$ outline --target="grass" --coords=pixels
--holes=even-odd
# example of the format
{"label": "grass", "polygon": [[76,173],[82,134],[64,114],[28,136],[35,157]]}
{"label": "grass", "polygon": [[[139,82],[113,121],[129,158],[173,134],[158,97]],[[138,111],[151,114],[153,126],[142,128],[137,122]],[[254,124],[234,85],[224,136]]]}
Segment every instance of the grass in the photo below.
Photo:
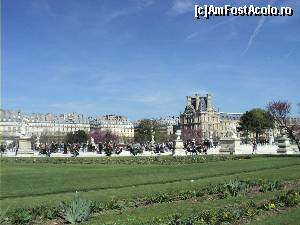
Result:
{"label": "grass", "polygon": [[162,218],[174,214],[179,213],[183,216],[188,216],[202,210],[219,209],[229,205],[230,204],[240,204],[252,200],[257,203],[262,201],[266,199],[271,199],[277,194],[282,193],[282,191],[277,191],[270,193],[265,193],[253,196],[245,196],[236,198],[220,199],[211,201],[199,202],[190,200],[184,201],[174,202],[168,203],[158,204],[148,207],[124,210],[122,212],[118,211],[111,211],[107,213],[94,215],[88,222],[87,224],[90,225],[102,224],[112,222],[117,222],[116,225],[123,224],[138,225],[152,220],[152,218]]}
{"label": "grass", "polygon": [[254,225],[262,225],[260,224],[269,225],[279,224],[282,225],[299,225],[300,217],[300,208],[295,208],[285,211],[281,211],[275,214],[271,215],[267,215],[261,216],[257,218],[249,224]]}
{"label": "grass", "polygon": [[[159,192],[171,192],[181,190],[186,190],[199,189],[236,178],[245,179],[255,179],[259,178],[268,179],[291,180],[300,179],[300,157],[267,157],[254,157],[250,159],[217,161],[212,161],[205,163],[178,164],[174,163],[167,165],[149,164],[145,165],[133,163],[134,164],[105,164],[101,163],[83,164],[74,164],[56,163],[55,158],[48,162],[35,162],[27,161],[15,163],[13,160],[5,160],[1,161],[1,167],[0,176],[1,180],[0,197],[1,209],[6,209],[8,206],[10,210],[21,207],[28,208],[43,204],[44,205],[54,206],[63,200],[69,200],[73,198],[77,190],[83,198],[105,203],[113,198],[120,199],[132,199],[144,197]],[[190,201],[185,202],[162,204],[152,207],[153,214],[142,208],[134,210],[130,209],[128,212],[108,214],[93,218],[89,224],[98,224],[100,218],[106,221],[114,221],[117,217],[126,220],[137,215],[149,219],[152,215],[157,214],[162,216],[179,210],[180,212],[187,208],[194,209],[200,206]],[[228,203],[229,200],[217,200],[212,202],[206,203],[208,207],[217,207],[218,204]],[[272,194],[267,194],[261,195],[267,197]],[[238,198],[243,202],[244,198]],[[190,210],[186,211],[190,214]]]}

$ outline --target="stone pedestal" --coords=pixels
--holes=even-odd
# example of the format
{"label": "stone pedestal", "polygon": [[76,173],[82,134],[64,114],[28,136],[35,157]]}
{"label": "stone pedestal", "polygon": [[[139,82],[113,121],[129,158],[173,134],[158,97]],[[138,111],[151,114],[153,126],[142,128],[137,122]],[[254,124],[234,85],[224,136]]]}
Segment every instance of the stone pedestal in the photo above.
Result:
{"label": "stone pedestal", "polygon": [[181,137],[181,130],[177,130],[175,134],[176,134],[177,138],[175,141],[175,154],[184,154],[187,152],[184,149],[184,145],[182,140]]}
{"label": "stone pedestal", "polygon": [[219,151],[220,154],[232,154],[241,153],[240,146],[240,140],[239,138],[229,137],[225,137],[220,139],[220,143],[221,147]]}
{"label": "stone pedestal", "polygon": [[32,149],[31,148],[31,138],[26,136],[22,136],[21,138],[20,136],[19,143],[19,147],[17,152],[17,156],[22,157],[32,157],[34,153]]}
{"label": "stone pedestal", "polygon": [[278,139],[278,146],[277,153],[280,154],[294,154],[294,150],[291,148],[291,144],[290,143],[289,138],[287,138],[284,134],[282,137]]}
{"label": "stone pedestal", "polygon": [[184,149],[184,145],[182,140],[176,140],[175,143],[175,149],[178,150],[183,150]]}

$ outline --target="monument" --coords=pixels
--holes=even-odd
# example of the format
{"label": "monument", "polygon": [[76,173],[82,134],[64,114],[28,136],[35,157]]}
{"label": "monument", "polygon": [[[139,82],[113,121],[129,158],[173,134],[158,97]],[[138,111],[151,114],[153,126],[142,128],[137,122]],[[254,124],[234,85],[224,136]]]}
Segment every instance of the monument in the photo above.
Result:
{"label": "monument", "polygon": [[155,142],[154,137],[155,133],[154,129],[151,135],[151,145],[154,146]]}
{"label": "monument", "polygon": [[37,136],[37,138],[36,145],[38,149],[40,146],[40,136]]}
{"label": "monument", "polygon": [[21,129],[20,128],[19,141],[19,145],[17,153],[17,156],[22,157],[29,157],[33,156],[34,153],[31,147],[31,138],[27,133],[29,132],[27,131],[28,125],[28,120],[24,119],[23,119],[20,125]]}
{"label": "monument", "polygon": [[181,135],[181,130],[179,130],[181,129],[177,130],[175,134],[176,134],[177,137],[175,141],[175,152],[181,152],[179,151],[184,152],[185,152],[184,147],[183,140],[182,142]]}
{"label": "monument", "polygon": [[272,145],[274,144],[274,137],[272,131],[270,131],[269,134],[269,144]]}
{"label": "monument", "polygon": [[278,146],[277,153],[280,154],[294,154],[295,152],[291,147],[290,141],[288,137],[285,134],[281,133],[282,136],[278,139]]}
{"label": "monument", "polygon": [[237,135],[236,126],[232,124],[229,128],[229,130],[227,133],[226,137],[224,137],[220,139],[220,143],[221,147],[219,151],[220,154],[233,154],[240,153],[240,138],[237,137]]}

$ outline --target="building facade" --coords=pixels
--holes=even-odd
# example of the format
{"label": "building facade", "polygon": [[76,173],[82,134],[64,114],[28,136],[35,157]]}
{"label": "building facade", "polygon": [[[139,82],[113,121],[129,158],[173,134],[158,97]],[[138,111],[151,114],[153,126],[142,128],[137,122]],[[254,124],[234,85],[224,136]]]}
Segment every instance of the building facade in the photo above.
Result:
{"label": "building facade", "polygon": [[212,96],[209,94],[202,96],[197,94],[193,96],[187,96],[187,104],[183,113],[180,114],[180,129],[188,129],[201,130],[204,138],[220,138],[226,136],[228,129],[233,126],[236,127],[238,126],[238,123],[242,114],[240,113],[230,113],[220,112],[216,110],[213,106],[212,101]]}
{"label": "building facade", "polygon": [[88,120],[81,114],[74,113],[64,114],[60,114],[56,115],[51,113],[43,114],[35,113],[27,114],[20,111],[6,110],[0,109],[0,134],[2,138],[13,138],[18,137],[21,130],[22,121],[26,121],[26,133],[29,135],[34,135],[39,136],[45,133],[56,135],[63,135],[69,132],[73,132],[79,130],[83,130],[88,133],[90,130],[90,126]]}
{"label": "building facade", "polygon": [[134,138],[134,128],[133,123],[129,121],[127,117],[123,116],[113,115],[106,115],[102,116],[99,116],[95,118],[89,118],[90,122],[91,131],[96,130],[109,130],[114,134],[120,137],[133,138]]}
{"label": "building facade", "polygon": [[168,135],[175,134],[177,127],[178,129],[179,121],[179,117],[172,116],[168,116],[166,117],[161,117],[157,119],[156,120],[159,125],[159,130],[162,132],[167,134]]}

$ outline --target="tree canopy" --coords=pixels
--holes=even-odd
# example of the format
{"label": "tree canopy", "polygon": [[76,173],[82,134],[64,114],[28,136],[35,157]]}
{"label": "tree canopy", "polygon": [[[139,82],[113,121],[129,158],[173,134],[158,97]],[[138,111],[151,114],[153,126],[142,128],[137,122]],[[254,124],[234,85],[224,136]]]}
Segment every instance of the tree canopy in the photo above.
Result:
{"label": "tree canopy", "polygon": [[68,143],[82,143],[87,142],[88,138],[88,134],[84,131],[82,130],[78,130],[78,131],[66,133],[68,134],[65,137],[65,141]]}
{"label": "tree canopy", "polygon": [[139,125],[137,129],[135,131],[135,141],[140,143],[144,143],[152,141],[152,134],[154,137],[155,142],[163,142],[172,139],[172,137],[171,136],[166,134],[164,131],[160,130],[161,126],[160,125],[156,120],[148,119],[145,119],[141,120]]}
{"label": "tree canopy", "polygon": [[247,111],[241,116],[239,125],[238,130],[243,132],[247,134],[252,133],[254,133],[257,139],[260,134],[264,134],[267,130],[274,128],[274,121],[271,115],[266,111],[262,109],[258,108],[254,108],[253,110]]}

